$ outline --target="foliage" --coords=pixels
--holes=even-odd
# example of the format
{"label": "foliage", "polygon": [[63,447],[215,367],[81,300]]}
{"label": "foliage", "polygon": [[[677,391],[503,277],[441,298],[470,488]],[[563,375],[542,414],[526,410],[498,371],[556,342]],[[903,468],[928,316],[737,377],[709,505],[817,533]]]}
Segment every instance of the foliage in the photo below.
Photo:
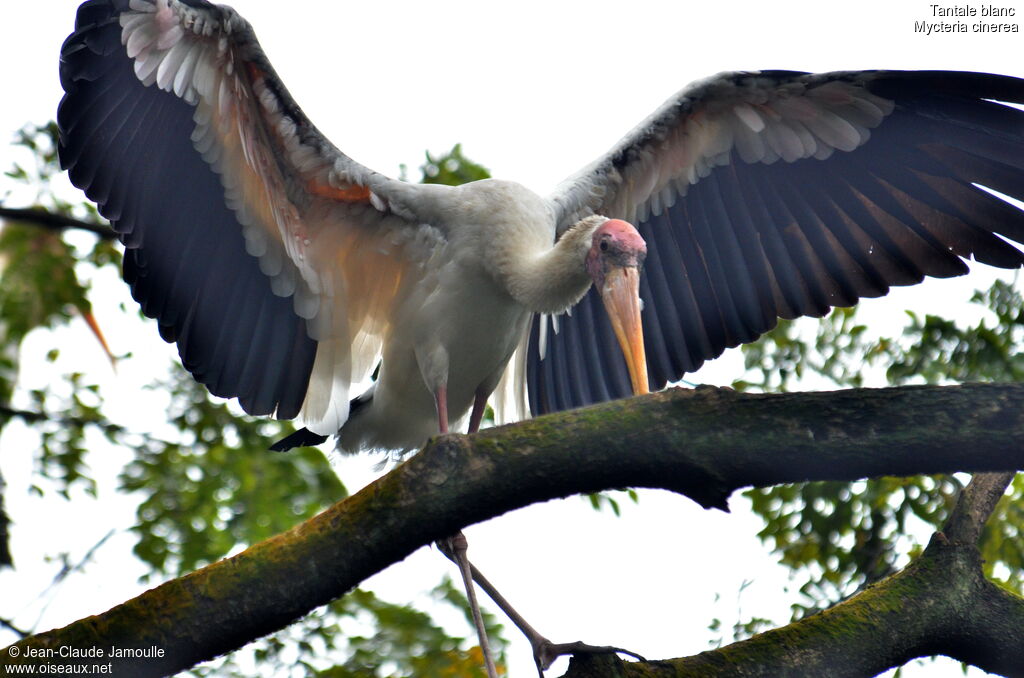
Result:
{"label": "foliage", "polygon": [[[371,592],[357,589],[260,643],[253,654],[258,670],[245,674],[230,657],[194,668],[193,674],[203,676],[248,675],[254,673],[275,678],[293,676],[315,676],[319,678],[397,678],[401,676],[421,677],[485,678],[480,650],[470,638],[454,636],[436,624],[429,615],[412,606],[384,601]],[[465,612],[466,601],[459,588],[447,577],[429,594],[436,606],[453,608]],[[504,673],[504,641],[500,640],[501,628],[492,615],[484,612],[485,624],[496,643],[492,648],[496,653],[499,672]],[[324,657],[346,656],[342,663],[327,666]]]}
{"label": "foliage", "polygon": [[617,494],[623,495],[634,503],[639,503],[639,494],[632,489],[618,490],[617,493],[608,492],[594,493],[585,496],[590,503],[592,508],[599,511],[607,508],[617,517],[621,515],[621,510]]}
{"label": "foliage", "polygon": [[[371,616],[377,632],[372,636],[350,634],[346,635],[350,657],[342,664],[317,673],[319,678],[363,678],[393,676],[455,676],[481,678],[486,676],[479,646],[474,646],[467,650],[461,647],[464,639],[451,637],[442,629],[432,622],[429,616],[409,606],[387,603],[378,599],[373,593],[358,590],[341,600],[351,607],[342,613],[350,617]],[[461,611],[468,611],[466,598],[459,587],[446,577],[431,594],[435,600],[452,606]],[[501,626],[496,624],[492,615],[486,614],[485,623],[492,638],[499,634]],[[504,666],[499,660],[498,667],[499,673],[505,673]],[[473,623],[467,613],[466,618],[467,624]]]}
{"label": "foliage", "polygon": [[[744,348],[746,367],[758,378],[733,384],[739,389],[784,390],[814,374],[837,386],[862,386],[866,368],[885,369],[887,380],[894,385],[913,383],[954,383],[966,381],[1019,381],[1024,373],[1020,349],[1024,335],[1024,300],[1015,284],[998,280],[991,288],[974,293],[970,302],[984,310],[982,319],[969,327],[953,320],[907,312],[907,324],[900,338],[873,337],[867,325],[859,322],[857,308],[838,308],[818,322],[813,339],[804,339],[803,322],[783,321],[759,342]],[[913,526],[939,528],[946,519],[962,482],[951,476],[905,478],[884,478],[852,483],[813,483],[752,490],[745,493],[766,525],[758,536],[780,556],[781,562],[805,578],[800,590],[806,599],[792,607],[797,618],[827,606],[898,569],[924,546],[911,537]],[[987,574],[1018,594],[1024,589],[1024,558],[1018,526],[1024,514],[1024,480],[1019,476],[988,522],[981,544]]]}
{"label": "foliage", "polygon": [[[5,263],[3,273],[3,285],[0,289],[0,316],[8,341],[21,341],[31,330],[66,322],[74,313],[85,314],[91,311],[87,296],[87,288],[78,278],[75,272],[75,260],[73,248],[63,240],[59,234],[24,224],[8,223],[0,234],[0,252]],[[3,393],[9,398],[9,384]]]}
{"label": "foliage", "polygon": [[[81,279],[76,269],[77,262],[86,261],[95,265],[120,264],[120,255],[107,242],[96,239],[84,250],[70,244],[58,233],[30,224],[6,221],[0,234],[0,402],[10,404],[17,375],[18,349],[29,333],[35,329],[59,327],[76,315],[90,316],[91,308],[88,298],[88,284]],[[56,213],[72,216],[77,212],[94,215],[96,211],[86,207],[78,208],[56,198],[44,188],[56,172],[56,124],[27,126],[18,133],[18,144],[33,152],[37,162],[31,170],[18,165],[4,174],[10,178],[39,187],[36,197],[37,205]]]}
{"label": "foliage", "polygon": [[[84,261],[96,265],[119,263],[119,254],[107,242],[95,241],[83,248],[71,244],[58,233],[29,224],[7,221],[0,232],[0,429],[14,416],[26,417],[12,408],[19,371],[20,346],[33,331],[63,326],[76,315],[91,320],[88,283],[82,280],[77,269],[77,262]],[[69,373],[61,382],[32,390],[25,395],[33,405],[32,418],[41,438],[35,465],[40,477],[51,480],[56,491],[66,497],[72,486],[80,485],[88,493],[95,493],[95,483],[88,473],[85,462],[85,426],[99,421],[97,385],[84,383],[81,373]],[[52,196],[45,186],[56,173],[56,125],[27,126],[18,132],[18,145],[31,152],[32,167],[17,165],[5,173],[6,178],[36,187],[36,203],[53,212],[66,215],[94,215],[95,211],[87,207],[77,208]],[[0,566],[13,564],[7,541],[8,518],[0,503]],[[34,483],[28,490],[42,494],[42,485]],[[59,356],[55,347],[47,357],[52,361]],[[0,492],[5,486],[0,478]]]}
{"label": "foliage", "polygon": [[425,154],[425,162],[421,167],[422,177],[422,183],[435,184],[458,185],[491,177],[489,171],[483,166],[472,161],[465,157],[462,151],[461,144],[456,144],[449,152],[437,157],[433,156],[428,150]]}
{"label": "foliage", "polygon": [[171,394],[170,423],[182,433],[180,442],[171,443],[148,438],[136,447],[136,455],[122,473],[122,488],[145,496],[138,510],[136,555],[160,573],[182,575],[220,558],[240,544],[249,544],[264,540],[307,519],[347,495],[344,488],[319,450],[305,447],[292,453],[252,455],[253,450],[266,450],[272,441],[291,431],[291,425],[237,415],[226,403],[210,400],[203,388],[182,370],[175,370],[170,381],[155,386]]}
{"label": "foliage", "polygon": [[[761,632],[777,626],[771,619],[755,616],[745,620],[742,608],[742,599],[746,590],[754,581],[746,579],[741,585],[736,595],[736,610],[734,623],[730,626],[728,635],[724,632],[726,628],[719,617],[714,617],[707,627],[712,635],[708,642],[709,647],[718,648],[739,639],[751,637]],[[721,593],[715,593],[715,603],[723,602]]]}

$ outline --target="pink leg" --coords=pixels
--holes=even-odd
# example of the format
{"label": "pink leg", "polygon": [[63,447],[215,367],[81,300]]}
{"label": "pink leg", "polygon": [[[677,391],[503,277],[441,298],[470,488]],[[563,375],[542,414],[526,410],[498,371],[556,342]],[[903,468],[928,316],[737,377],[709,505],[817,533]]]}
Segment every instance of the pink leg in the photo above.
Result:
{"label": "pink leg", "polygon": [[475,394],[474,402],[469,424],[468,433],[475,433],[479,431],[480,424],[485,410],[488,396],[487,394],[478,389]]}
{"label": "pink leg", "polygon": [[438,417],[439,431],[442,435],[449,432],[448,423],[447,394],[446,384],[438,387],[435,393],[435,403]]}
{"label": "pink leg", "polygon": [[[475,625],[477,630],[481,650],[485,660],[485,667],[489,678],[498,678],[486,631],[473,584],[470,563],[467,556],[467,540],[460,530],[454,536],[438,541],[437,545],[441,552],[457,565],[463,580]],[[447,388],[442,384],[435,392],[435,403],[437,411],[439,433],[444,434],[449,433],[447,402]],[[476,415],[476,402],[472,419],[476,418],[479,427],[479,416]]]}

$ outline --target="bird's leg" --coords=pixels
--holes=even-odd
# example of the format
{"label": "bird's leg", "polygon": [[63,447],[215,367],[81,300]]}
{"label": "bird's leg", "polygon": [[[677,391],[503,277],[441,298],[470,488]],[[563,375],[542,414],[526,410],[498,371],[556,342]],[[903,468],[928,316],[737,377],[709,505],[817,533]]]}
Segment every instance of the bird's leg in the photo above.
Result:
{"label": "bird's leg", "polygon": [[[479,637],[487,668],[489,678],[494,678],[496,674],[481,614],[475,593],[474,582],[482,588],[526,637],[531,645],[539,676],[543,678],[543,672],[560,656],[577,653],[603,654],[622,653],[644,661],[643,657],[624,649],[608,646],[595,646],[579,642],[554,644],[535,630],[511,605],[478,569],[469,562],[467,555],[467,540],[461,531],[455,535],[436,543],[440,551],[457,565],[462,576],[474,621]],[[475,394],[473,407],[471,412],[468,433],[476,433],[479,429],[487,402],[488,394],[484,389],[478,389]],[[441,432],[447,432],[446,390],[442,385],[435,394]]]}
{"label": "bird's leg", "polygon": [[469,424],[468,433],[472,434],[478,432],[486,406],[488,394],[481,389],[477,389],[475,396]]}
{"label": "bird's leg", "polygon": [[476,567],[469,564],[469,568],[473,581],[482,588],[529,640],[540,678],[544,678],[543,673],[559,656],[571,654],[607,654],[618,653],[625,654],[641,661],[646,661],[642,656],[621,648],[609,646],[594,646],[579,641],[568,643],[553,643],[534,629],[511,605],[483,575]]}
{"label": "bird's leg", "polygon": [[[488,678],[497,678],[497,673],[490,647],[487,634],[473,584],[470,564],[467,555],[468,543],[463,533],[460,531],[454,535],[438,541],[437,545],[440,551],[457,565],[460,570],[485,663]],[[438,414],[439,432],[443,434],[448,433],[447,398],[447,386],[441,385],[435,390],[435,402]],[[482,404],[478,415],[477,411],[480,395],[478,390],[471,419],[471,431],[473,427],[472,421],[476,421],[477,429],[483,410]],[[486,404],[486,395],[482,400]]]}
{"label": "bird's leg", "polygon": [[439,433],[444,434],[449,432],[448,422],[447,399],[447,390],[446,385],[439,385],[434,393],[439,426]]}
{"label": "bird's leg", "polygon": [[[482,621],[473,588],[472,583],[478,584],[530,641],[540,678],[543,678],[543,672],[560,656],[576,653],[606,654],[615,653],[623,653],[643,661],[642,657],[626,650],[608,646],[593,646],[580,642],[555,644],[535,630],[511,605],[478,569],[470,563],[466,554],[467,542],[461,531],[457,535],[438,543],[441,552],[458,565],[462,574],[483,648],[485,640]],[[475,394],[468,432],[473,433],[478,432],[489,394],[483,389],[478,389]]]}
{"label": "bird's leg", "polygon": [[473,584],[473,567],[470,563],[467,556],[468,544],[464,534],[460,531],[453,536],[437,542],[437,546],[442,553],[456,564],[460,570],[477,633],[487,672],[489,678],[497,678],[497,672],[492,655],[487,634]]}

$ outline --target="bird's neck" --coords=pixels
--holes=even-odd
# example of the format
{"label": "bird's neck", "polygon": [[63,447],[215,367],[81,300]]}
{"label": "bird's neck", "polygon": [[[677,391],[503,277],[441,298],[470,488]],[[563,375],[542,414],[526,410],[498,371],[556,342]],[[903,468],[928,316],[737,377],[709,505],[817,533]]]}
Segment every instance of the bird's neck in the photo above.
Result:
{"label": "bird's neck", "polygon": [[602,223],[603,218],[583,220],[564,234],[554,245],[539,246],[529,251],[520,251],[518,256],[509,256],[501,267],[505,285],[513,298],[530,311],[544,313],[560,313],[577,303],[588,290],[592,281],[586,269],[585,260],[591,245],[593,231]]}

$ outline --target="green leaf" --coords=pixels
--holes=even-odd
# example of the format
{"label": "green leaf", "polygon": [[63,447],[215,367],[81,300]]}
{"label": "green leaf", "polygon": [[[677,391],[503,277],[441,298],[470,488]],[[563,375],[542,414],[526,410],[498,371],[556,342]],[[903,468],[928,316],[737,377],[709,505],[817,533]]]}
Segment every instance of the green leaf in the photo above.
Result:
{"label": "green leaf", "polygon": [[466,158],[463,154],[461,144],[456,144],[449,152],[436,157],[428,151],[425,155],[426,160],[420,169],[423,175],[422,183],[433,184],[458,185],[488,178],[490,174],[486,168]]}

